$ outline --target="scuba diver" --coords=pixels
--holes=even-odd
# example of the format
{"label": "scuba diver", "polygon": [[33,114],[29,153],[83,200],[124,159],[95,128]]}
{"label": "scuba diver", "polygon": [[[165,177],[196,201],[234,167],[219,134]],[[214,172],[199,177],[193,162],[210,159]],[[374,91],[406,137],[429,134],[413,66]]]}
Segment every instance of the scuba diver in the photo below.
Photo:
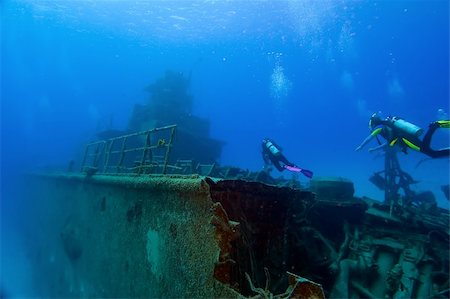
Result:
{"label": "scuba diver", "polygon": [[[278,171],[283,172],[281,171],[287,170],[293,172],[300,172],[308,178],[312,178],[313,172],[309,170],[303,169],[288,161],[282,153],[281,147],[276,144],[273,140],[266,138],[262,141],[262,153],[263,159],[267,167],[270,162],[276,167]],[[283,163],[283,165],[280,164]]]}
{"label": "scuba diver", "polygon": [[[432,122],[422,140],[418,139],[423,132],[423,129],[398,117],[392,117],[390,116],[384,119],[380,118],[379,113],[374,113],[369,120],[369,127],[372,132],[355,150],[358,151],[362,149],[366,144],[374,138],[377,138],[379,146],[369,149],[370,152],[383,148],[388,145],[391,146],[398,145],[402,150],[402,152],[407,153],[408,148],[421,152],[432,158],[450,157],[450,148],[446,148],[435,150],[431,148],[431,140],[434,133],[438,128],[450,128],[450,120],[441,120]],[[382,144],[378,139],[378,135],[382,136],[387,142]]]}

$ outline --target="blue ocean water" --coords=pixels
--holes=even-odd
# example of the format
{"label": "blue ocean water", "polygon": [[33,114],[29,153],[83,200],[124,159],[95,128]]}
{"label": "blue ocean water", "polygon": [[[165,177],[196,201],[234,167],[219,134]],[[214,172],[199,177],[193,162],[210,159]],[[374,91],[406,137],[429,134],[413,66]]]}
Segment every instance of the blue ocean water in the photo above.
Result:
{"label": "blue ocean water", "polygon": [[[283,148],[286,156],[300,166],[313,170],[316,176],[340,176],[354,180],[357,195],[383,199],[383,193],[368,182],[369,175],[383,168],[383,159],[365,151],[355,152],[356,146],[369,134],[368,119],[373,112],[382,111],[384,115],[398,115],[424,128],[442,114],[449,115],[449,1],[202,1],[7,1],[1,1],[1,152],[2,238],[8,235],[9,228],[19,221],[14,215],[27,199],[16,200],[15,193],[24,170],[66,167],[69,160],[78,155],[98,130],[111,125],[117,129],[125,129],[134,105],[148,101],[148,93],[143,89],[170,69],[192,74],[190,91],[194,98],[194,113],[211,121],[211,136],[226,142],[219,164],[258,170],[263,166],[259,145],[263,137],[274,138]],[[400,155],[401,166],[421,182],[413,187],[418,190],[432,190],[441,206],[447,207],[448,203],[439,187],[449,182],[449,159],[426,160],[417,167],[424,155],[410,151],[408,155]],[[437,147],[449,146],[448,132],[436,132],[433,143]]]}

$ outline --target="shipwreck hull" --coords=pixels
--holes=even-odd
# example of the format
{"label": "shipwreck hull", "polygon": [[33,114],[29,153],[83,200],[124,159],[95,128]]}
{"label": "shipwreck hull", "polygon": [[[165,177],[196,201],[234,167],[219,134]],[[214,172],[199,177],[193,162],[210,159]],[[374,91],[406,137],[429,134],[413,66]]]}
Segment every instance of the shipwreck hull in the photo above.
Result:
{"label": "shipwreck hull", "polygon": [[[268,255],[281,254],[286,220],[293,207],[301,210],[314,197],[308,192],[294,192],[288,188],[276,188],[257,183],[247,183],[240,181],[215,181],[196,176],[106,176],[98,175],[88,178],[84,175],[66,174],[30,175],[27,184],[32,205],[29,219],[32,224],[28,240],[34,249],[32,253],[33,277],[39,296],[52,297],[171,297],[238,297],[240,293],[253,294],[246,278],[246,272],[256,287],[263,287],[266,281],[264,267],[275,269],[280,281],[275,288],[286,290],[288,278],[281,260],[275,266]],[[231,221],[228,214],[235,219]]]}
{"label": "shipwreck hull", "polygon": [[33,260],[36,286],[41,296],[56,297],[199,297],[233,296],[232,290],[221,287],[213,277],[214,265],[218,258],[219,248],[215,239],[214,226],[210,225],[211,215],[211,201],[209,197],[208,186],[203,180],[194,178],[168,178],[138,179],[130,177],[98,176],[86,180],[84,176],[68,175],[35,176],[29,179],[33,196],[35,221],[39,223],[33,236],[35,244],[40,244],[39,253]]}
{"label": "shipwreck hull", "polygon": [[[27,188],[30,205],[27,220],[30,225],[27,238],[35,288],[39,297],[153,297],[164,298],[185,297],[208,298],[219,297],[236,298],[282,294],[276,298],[430,298],[446,298],[449,287],[448,211],[437,210],[424,212],[416,209],[406,209],[400,214],[390,214],[390,207],[366,198],[354,198],[348,181],[342,181],[342,192],[338,190],[341,180],[326,179],[324,183],[316,182],[317,197],[313,192],[240,180],[223,180],[193,175],[94,175],[61,173],[57,174],[34,174],[27,177]],[[323,193],[331,184],[337,185],[331,192]]]}

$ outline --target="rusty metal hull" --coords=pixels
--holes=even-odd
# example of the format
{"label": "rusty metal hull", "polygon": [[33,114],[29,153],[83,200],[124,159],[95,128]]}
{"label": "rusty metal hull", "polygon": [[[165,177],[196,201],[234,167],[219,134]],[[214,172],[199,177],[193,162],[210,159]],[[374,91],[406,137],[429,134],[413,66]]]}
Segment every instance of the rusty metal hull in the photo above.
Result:
{"label": "rusty metal hull", "polygon": [[227,298],[250,297],[303,298],[366,298],[370,297],[423,298],[446,296],[448,287],[448,212],[437,211],[424,213],[417,210],[405,210],[403,215],[390,213],[389,207],[367,198],[338,197],[320,193],[322,199],[311,192],[239,180],[223,180],[200,176],[160,175],[97,175],[89,176],[78,174],[30,174],[28,181],[29,196],[33,205],[29,218],[29,241],[35,250],[32,254],[34,280],[40,297],[146,297],[171,298],[178,297]]}
{"label": "rusty metal hull", "polygon": [[139,298],[210,297],[237,297],[236,293],[216,280],[213,275],[220,251],[215,234],[215,227],[210,224],[212,202],[209,195],[209,186],[200,178],[150,177],[139,179],[133,177],[95,176],[87,180],[83,175],[35,175],[29,178],[30,197],[35,206],[31,210],[30,223],[34,223],[29,241],[36,245],[38,254],[32,259],[35,285],[41,297],[118,297]]}

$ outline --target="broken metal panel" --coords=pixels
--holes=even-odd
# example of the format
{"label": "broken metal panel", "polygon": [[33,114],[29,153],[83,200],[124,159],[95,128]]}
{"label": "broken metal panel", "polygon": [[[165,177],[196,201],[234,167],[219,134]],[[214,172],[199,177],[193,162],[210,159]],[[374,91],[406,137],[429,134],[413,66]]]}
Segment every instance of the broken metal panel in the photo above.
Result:
{"label": "broken metal panel", "polygon": [[235,251],[233,244],[238,238],[240,234],[238,227],[239,223],[230,221],[226,212],[223,208],[221,204],[217,202],[211,208],[213,215],[211,219],[211,223],[215,228],[216,239],[220,250],[219,257],[214,269],[214,277],[221,282],[229,285],[238,290],[239,286],[233,281],[232,274],[233,267],[236,267],[236,261],[232,260],[232,255]]}
{"label": "broken metal panel", "polygon": [[286,293],[288,295],[282,298],[299,299],[309,298],[312,299],[325,299],[324,291],[321,285],[307,279],[299,276],[292,273],[288,272],[288,277],[289,287]]}
{"label": "broken metal panel", "polygon": [[308,208],[313,202],[314,196],[309,192],[305,192],[288,188],[281,188],[265,185],[261,183],[235,180],[220,180],[216,182],[206,178],[211,187],[211,197],[214,202],[219,203],[231,221],[240,223],[234,227],[238,227],[239,235],[234,235],[227,256],[229,261],[227,265],[231,272],[227,278],[231,286],[238,290],[244,295],[251,296],[251,289],[244,274],[248,273],[256,286],[263,286],[266,280],[264,268],[267,268],[270,274],[271,283],[269,291],[274,294],[284,293],[288,285],[286,272],[289,268],[290,258],[295,254],[291,245],[291,229],[298,219],[303,219]]}

